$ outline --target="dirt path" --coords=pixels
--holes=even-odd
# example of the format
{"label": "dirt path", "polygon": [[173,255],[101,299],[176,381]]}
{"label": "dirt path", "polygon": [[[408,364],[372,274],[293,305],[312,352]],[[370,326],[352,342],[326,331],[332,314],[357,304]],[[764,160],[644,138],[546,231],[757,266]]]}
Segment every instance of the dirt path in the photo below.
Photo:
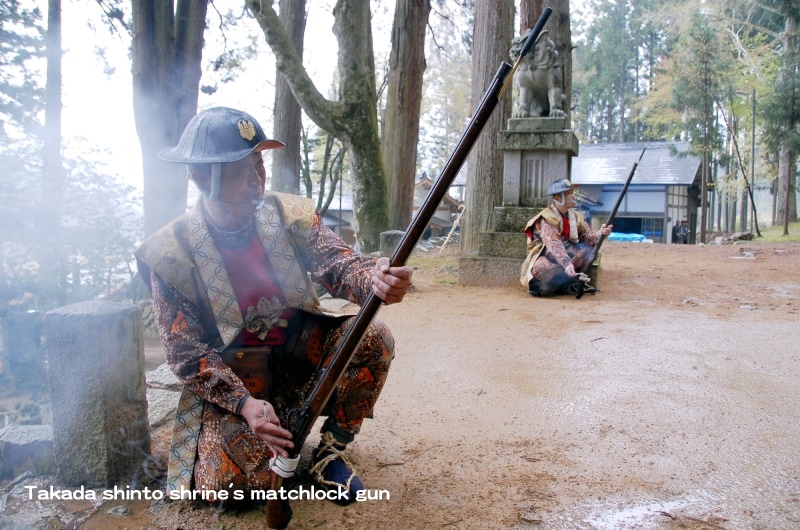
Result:
{"label": "dirt path", "polygon": [[[389,493],[390,500],[365,502],[345,508],[318,501],[297,501],[291,528],[764,528],[800,527],[800,267],[799,245],[679,246],[609,243],[605,248],[600,290],[596,296],[535,299],[522,290],[467,288],[454,285],[457,258],[414,258],[416,290],[400,305],[383,308],[380,317],[390,325],[397,342],[396,358],[373,420],[367,422],[352,449],[366,486]],[[133,503],[133,516],[114,518],[102,506],[82,528],[263,528],[261,508],[220,511],[183,501],[154,507]],[[163,433],[157,439],[157,455],[165,451]]]}

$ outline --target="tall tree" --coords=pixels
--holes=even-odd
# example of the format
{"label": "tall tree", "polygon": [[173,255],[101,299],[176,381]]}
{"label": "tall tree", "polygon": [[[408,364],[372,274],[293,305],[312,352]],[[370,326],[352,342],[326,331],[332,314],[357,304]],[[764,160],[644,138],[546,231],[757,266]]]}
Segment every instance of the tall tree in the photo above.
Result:
{"label": "tall tree", "polygon": [[[132,251],[136,241],[141,241],[140,215],[130,187],[122,186],[109,170],[89,161],[61,156],[61,8],[59,0],[48,0],[47,29],[41,29],[41,14],[38,9],[27,10],[14,0],[0,0],[0,138],[0,166],[4,167],[0,175],[0,314],[31,309],[46,310],[64,303],[89,299],[101,293],[107,294],[120,287],[122,275],[130,276]],[[70,148],[78,150],[81,141],[74,138]],[[42,76],[47,81],[44,90],[38,83]],[[37,63],[43,60],[47,66],[45,73]]]}
{"label": "tall tree", "polygon": [[182,167],[159,160],[156,155],[159,150],[176,144],[184,127],[196,113],[200,78],[203,38],[208,0],[177,0],[177,6],[170,0],[132,0],[132,21],[133,25],[132,64],[134,111],[137,132],[141,144],[144,178],[145,235],[151,234],[185,211],[187,184]]}
{"label": "tall tree", "polygon": [[800,48],[798,44],[798,23],[800,23],[800,7],[789,0],[782,0],[771,4],[785,17],[785,25],[781,40],[780,67],[774,89],[768,95],[765,101],[770,144],[778,149],[778,173],[776,223],[784,224],[784,234],[788,234],[788,223],[797,219],[796,198],[797,164],[796,158],[800,150]]}
{"label": "tall tree", "polygon": [[66,291],[63,249],[61,235],[60,205],[63,191],[63,170],[61,162],[61,143],[62,83],[61,66],[62,60],[61,37],[61,0],[48,0],[48,8],[46,46],[46,57],[47,61],[45,99],[45,123],[42,154],[42,184],[40,200],[40,233],[41,249],[39,261],[41,269],[39,276],[40,293],[58,305],[64,304]]}
{"label": "tall tree", "polygon": [[729,75],[730,60],[720,36],[720,32],[713,26],[708,15],[698,10],[692,16],[691,30],[686,37],[688,41],[682,50],[676,71],[677,83],[682,89],[673,93],[673,101],[677,108],[683,112],[685,133],[691,143],[693,151],[702,157],[702,175],[700,221],[700,241],[704,241],[708,223],[708,185],[710,181],[710,167],[714,151],[721,151],[722,144],[721,131],[714,126],[715,114],[715,101],[720,99],[723,92],[723,79]]}
{"label": "tall tree", "polygon": [[[586,48],[587,63],[595,74],[588,79],[587,92],[593,95],[593,100],[603,102],[595,111],[602,132],[596,134],[604,141],[625,142],[627,129],[626,119],[634,90],[636,65],[638,64],[638,50],[630,31],[629,19],[632,11],[631,0],[603,0],[597,7],[597,20],[593,23],[588,36]],[[585,109],[590,100],[584,99],[581,103]]]}
{"label": "tall tree", "polygon": [[[272,152],[272,178],[271,189],[275,191],[298,194],[300,187],[300,148],[302,124],[301,109],[281,71],[277,68],[276,76],[275,101],[273,118],[274,124],[274,138],[284,142],[287,148]],[[280,0],[279,10],[282,24],[299,57],[302,62],[306,15],[306,0]]]}
{"label": "tall tree", "polygon": [[42,15],[38,7],[31,9],[20,5],[20,0],[0,0],[0,97],[0,139],[6,144],[8,128],[38,129],[37,115],[43,107],[43,90],[37,80],[39,72],[34,63],[40,58],[44,49],[44,32],[40,26]]}
{"label": "tall tree", "polygon": [[270,3],[259,0],[247,0],[247,5],[261,27],[266,39],[276,58],[278,67],[285,77],[295,97],[308,116],[321,128],[346,143],[353,176],[354,204],[357,236],[365,250],[376,250],[380,243],[380,233],[389,227],[386,177],[380,143],[377,115],[377,97],[375,85],[375,73],[369,3],[359,0],[338,0],[333,10],[334,22],[333,30],[338,42],[338,73],[340,80],[339,100],[328,100],[317,90],[304,68],[296,51]]}
{"label": "tall tree", "polygon": [[387,103],[382,133],[382,149],[389,182],[390,225],[392,229],[405,230],[412,218],[414,188],[417,162],[417,147],[419,135],[423,80],[425,68],[425,33],[431,8],[430,0],[397,0],[391,37],[392,43],[389,64]]}
{"label": "tall tree", "polygon": [[[466,254],[477,251],[480,233],[492,229],[494,222],[493,209],[502,202],[503,153],[497,148],[497,133],[506,123],[511,114],[511,97],[504,97],[484,127],[469,156],[468,163],[465,210],[462,226],[461,251]],[[501,62],[508,58],[514,27],[514,0],[486,0],[476,2],[473,35],[472,64],[472,109],[476,108]]]}
{"label": "tall tree", "polygon": [[301,134],[302,160],[301,164],[303,181],[307,198],[313,198],[315,188],[317,192],[316,209],[321,215],[325,214],[333,199],[336,192],[341,190],[340,184],[343,183],[344,164],[346,157],[346,151],[340,142],[328,133],[317,129],[317,136],[310,136],[308,129],[302,129]]}
{"label": "tall tree", "polygon": [[643,105],[642,100],[652,88],[661,62],[668,50],[667,45],[667,34],[654,19],[653,13],[661,2],[657,0],[637,0],[631,16],[629,25],[631,32],[633,46],[638,49],[638,53],[632,55],[634,73],[632,81],[632,87],[629,122],[631,126],[627,139],[636,142],[650,139],[643,120],[647,107]]}
{"label": "tall tree", "polygon": [[471,41],[463,38],[463,27],[470,27],[470,37],[474,10],[460,5],[438,3],[429,20],[431,31],[427,45],[426,68],[420,125],[420,138],[418,146],[418,165],[420,171],[432,176],[439,174],[463,132],[470,114],[470,70],[471,60],[467,46]]}

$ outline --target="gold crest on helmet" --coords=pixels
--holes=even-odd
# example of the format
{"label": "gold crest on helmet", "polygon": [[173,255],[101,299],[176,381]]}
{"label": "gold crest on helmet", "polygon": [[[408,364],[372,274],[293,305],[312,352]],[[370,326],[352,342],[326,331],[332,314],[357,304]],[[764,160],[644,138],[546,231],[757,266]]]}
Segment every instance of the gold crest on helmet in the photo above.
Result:
{"label": "gold crest on helmet", "polygon": [[248,141],[252,141],[256,134],[255,126],[248,120],[240,119],[237,125],[241,136]]}

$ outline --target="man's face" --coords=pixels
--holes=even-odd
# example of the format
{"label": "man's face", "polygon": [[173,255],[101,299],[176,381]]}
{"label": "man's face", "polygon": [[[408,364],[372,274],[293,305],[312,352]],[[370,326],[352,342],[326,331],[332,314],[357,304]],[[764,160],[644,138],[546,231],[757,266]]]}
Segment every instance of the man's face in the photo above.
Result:
{"label": "man's face", "polygon": [[261,199],[264,193],[266,180],[266,174],[263,159],[261,152],[254,152],[238,162],[223,164],[221,173],[220,192],[220,201],[230,203],[238,204]]}
{"label": "man's face", "polygon": [[577,204],[577,200],[575,196],[574,190],[571,190],[564,192],[565,202],[565,206],[572,208],[576,206]]}

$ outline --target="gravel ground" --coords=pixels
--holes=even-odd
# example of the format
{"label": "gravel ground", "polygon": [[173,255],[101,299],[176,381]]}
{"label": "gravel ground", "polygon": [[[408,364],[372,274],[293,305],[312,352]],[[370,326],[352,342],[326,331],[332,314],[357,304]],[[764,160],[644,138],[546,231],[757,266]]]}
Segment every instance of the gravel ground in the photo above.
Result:
{"label": "gravel ground", "polygon": [[[351,447],[366,486],[384,497],[343,508],[324,501],[297,501],[291,528],[546,528],[550,529],[675,528],[800,528],[800,274],[800,245],[677,246],[612,243],[605,244],[599,294],[592,296],[533,299],[522,290],[457,287],[457,256],[414,256],[416,288],[401,305],[385,307],[380,314],[396,335],[396,358],[374,416]],[[263,505],[220,508],[192,502],[34,502],[15,492],[7,495],[6,517],[42,528],[113,528],[263,529]],[[164,461],[168,433],[165,427],[153,433],[154,461]],[[49,485],[53,480],[41,476],[24,483]],[[118,516],[107,512],[118,505],[128,507]]]}

